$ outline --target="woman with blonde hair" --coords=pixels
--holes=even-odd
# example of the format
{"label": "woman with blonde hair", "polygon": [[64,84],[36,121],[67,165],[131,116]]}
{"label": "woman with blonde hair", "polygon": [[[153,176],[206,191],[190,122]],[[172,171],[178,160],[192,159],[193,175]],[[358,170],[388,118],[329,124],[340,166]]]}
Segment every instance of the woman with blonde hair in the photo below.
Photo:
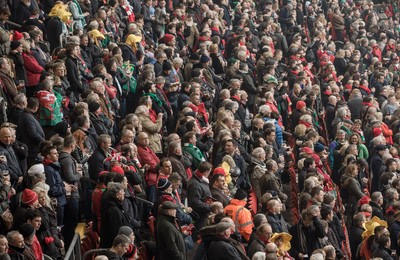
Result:
{"label": "woman with blonde hair", "polygon": [[48,187],[47,187],[40,184],[32,189],[38,196],[38,201],[41,206],[37,209],[41,213],[42,217],[41,225],[38,231],[36,231],[36,235],[39,241],[51,241],[50,239],[51,237],[53,241],[49,243],[44,243],[43,249],[43,253],[51,257],[51,259],[58,259],[61,257],[59,249],[64,247],[64,243],[61,238],[61,235],[58,229],[57,224],[57,219],[56,214],[52,207],[50,200],[48,196]]}

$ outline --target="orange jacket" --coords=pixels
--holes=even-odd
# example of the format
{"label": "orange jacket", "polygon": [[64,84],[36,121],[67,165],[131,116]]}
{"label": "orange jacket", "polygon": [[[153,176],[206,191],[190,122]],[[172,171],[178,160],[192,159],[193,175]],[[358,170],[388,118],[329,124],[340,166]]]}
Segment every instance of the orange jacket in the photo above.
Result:
{"label": "orange jacket", "polygon": [[251,212],[247,209],[245,208],[246,202],[245,200],[232,199],[230,203],[230,205],[226,206],[224,210],[224,213],[230,217],[231,217],[235,224],[237,230],[246,241],[249,241],[250,235],[251,235],[254,224],[253,224]]}

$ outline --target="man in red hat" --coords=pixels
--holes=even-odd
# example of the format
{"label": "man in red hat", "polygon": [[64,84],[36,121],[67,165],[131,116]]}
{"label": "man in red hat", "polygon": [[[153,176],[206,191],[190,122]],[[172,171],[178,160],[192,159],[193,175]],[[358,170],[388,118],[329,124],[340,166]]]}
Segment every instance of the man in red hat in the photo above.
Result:
{"label": "man in red hat", "polygon": [[210,186],[210,190],[213,198],[222,203],[223,207],[225,207],[229,205],[229,198],[225,195],[224,191],[225,181],[225,177],[226,173],[224,169],[222,167],[218,167],[214,169],[212,179],[211,177]]}

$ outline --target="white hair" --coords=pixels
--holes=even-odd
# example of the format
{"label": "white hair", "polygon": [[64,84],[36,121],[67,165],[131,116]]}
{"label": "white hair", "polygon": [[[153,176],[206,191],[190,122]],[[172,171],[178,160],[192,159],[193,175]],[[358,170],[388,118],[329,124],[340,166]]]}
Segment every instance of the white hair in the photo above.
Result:
{"label": "white hair", "polygon": [[266,253],[264,252],[257,252],[253,255],[252,260],[265,260],[266,258]]}

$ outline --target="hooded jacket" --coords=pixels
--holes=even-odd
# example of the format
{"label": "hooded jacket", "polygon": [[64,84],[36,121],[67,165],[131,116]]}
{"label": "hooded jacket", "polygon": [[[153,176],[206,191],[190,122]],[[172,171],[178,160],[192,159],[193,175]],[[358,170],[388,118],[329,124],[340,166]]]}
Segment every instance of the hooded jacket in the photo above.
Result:
{"label": "hooded jacket", "polygon": [[61,166],[61,175],[63,180],[69,184],[73,185],[77,188],[72,191],[71,192],[71,197],[75,198],[79,198],[78,186],[81,176],[77,171],[77,163],[75,159],[68,153],[64,151],[61,151],[59,155],[59,162]]}

